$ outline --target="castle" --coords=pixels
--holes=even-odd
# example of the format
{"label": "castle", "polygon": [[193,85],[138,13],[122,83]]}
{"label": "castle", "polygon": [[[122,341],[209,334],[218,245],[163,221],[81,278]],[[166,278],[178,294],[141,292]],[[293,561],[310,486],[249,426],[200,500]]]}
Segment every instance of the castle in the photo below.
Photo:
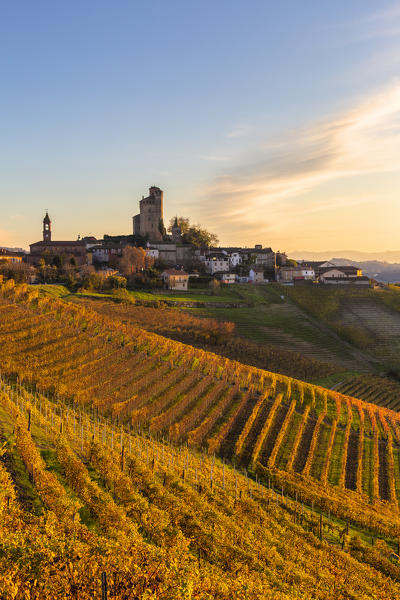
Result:
{"label": "castle", "polygon": [[150,242],[162,242],[165,232],[163,221],[163,191],[159,188],[155,186],[149,187],[149,196],[140,200],[140,213],[133,217],[133,235],[138,235],[142,237],[147,237]]}
{"label": "castle", "polygon": [[191,262],[194,256],[194,247],[190,244],[183,242],[181,233],[181,229],[176,218],[171,231],[171,235],[167,235],[163,222],[163,191],[155,186],[149,187],[149,196],[140,200],[140,213],[133,217],[133,235],[147,239],[147,251],[153,258],[158,259],[168,265],[185,265]]}

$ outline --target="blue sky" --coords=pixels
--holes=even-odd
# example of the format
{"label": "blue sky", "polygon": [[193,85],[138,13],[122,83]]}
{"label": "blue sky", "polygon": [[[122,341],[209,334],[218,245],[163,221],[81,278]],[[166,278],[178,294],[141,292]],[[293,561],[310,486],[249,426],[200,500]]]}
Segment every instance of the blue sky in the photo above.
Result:
{"label": "blue sky", "polygon": [[23,246],[40,238],[44,210],[49,208],[55,239],[74,238],[79,234],[131,233],[131,216],[137,212],[137,202],[151,184],[160,186],[165,191],[165,217],[184,215],[218,233],[222,244],[262,244],[283,250],[304,249],[316,250],[355,248],[374,251],[399,249],[398,235],[400,186],[400,2],[344,1],[298,1],[138,2],[134,1],[0,2],[0,244]]}

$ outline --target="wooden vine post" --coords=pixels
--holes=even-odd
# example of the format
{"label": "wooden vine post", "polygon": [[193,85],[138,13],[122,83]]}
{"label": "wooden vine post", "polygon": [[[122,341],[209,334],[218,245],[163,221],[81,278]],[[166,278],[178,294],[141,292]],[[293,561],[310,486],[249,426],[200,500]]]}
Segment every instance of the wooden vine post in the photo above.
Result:
{"label": "wooden vine post", "polygon": [[102,593],[101,600],[108,600],[108,590],[107,577],[105,572],[102,572],[101,575],[101,591]]}

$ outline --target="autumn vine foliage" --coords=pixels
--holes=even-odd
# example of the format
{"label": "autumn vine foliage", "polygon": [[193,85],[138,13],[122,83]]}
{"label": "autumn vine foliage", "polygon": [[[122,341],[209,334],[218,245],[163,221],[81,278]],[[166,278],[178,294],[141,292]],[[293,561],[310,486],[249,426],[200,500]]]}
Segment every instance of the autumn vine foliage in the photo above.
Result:
{"label": "autumn vine foliage", "polygon": [[[373,549],[355,538],[343,540],[342,526],[325,518],[323,530],[318,529],[320,520],[311,507],[271,486],[265,486],[211,456],[144,436],[105,417],[48,398],[18,383],[1,380],[2,422],[10,433],[2,455],[15,452],[29,463],[39,465],[42,477],[53,476],[56,490],[76,508],[81,519],[71,513],[64,515],[47,502],[39,477],[32,480],[33,490],[42,496],[44,503],[40,515],[29,512],[6,469],[0,461],[0,545],[0,595],[18,600],[31,596],[50,600],[71,597],[84,600],[101,597],[101,579],[106,575],[111,596],[121,600],[125,598],[259,598],[287,600],[299,594],[311,598],[332,599],[332,589],[337,598],[379,597],[395,600],[400,592],[400,568],[390,560],[390,541],[380,540]],[[16,418],[18,423],[17,431],[8,427]],[[27,447],[32,458],[25,455]],[[18,447],[12,441],[19,438]]]}
{"label": "autumn vine foliage", "polygon": [[[63,301],[38,296],[32,288],[5,283],[0,289],[0,342],[2,350],[0,404],[7,461],[0,463],[0,499],[4,525],[0,525],[1,571],[0,595],[23,599],[32,585],[37,598],[97,597],[102,573],[117,574],[115,597],[184,598],[270,598],[290,598],[295,588],[303,597],[331,598],[333,588],[337,598],[361,597],[399,598],[397,560],[345,538],[348,526],[364,530],[364,537],[381,537],[395,553],[400,531],[400,418],[397,413],[350,397],[210,353]],[[45,564],[42,569],[28,562],[29,536],[35,536],[36,552],[51,565],[51,555],[56,556],[61,571]],[[52,597],[44,582],[57,573]],[[18,568],[14,566],[16,547],[23,548]],[[36,513],[24,505],[24,497],[31,497]],[[12,470],[18,460],[26,476]],[[320,511],[325,524],[324,533],[316,511]],[[23,478],[14,487],[12,476]],[[321,565],[317,583],[315,564]]]}

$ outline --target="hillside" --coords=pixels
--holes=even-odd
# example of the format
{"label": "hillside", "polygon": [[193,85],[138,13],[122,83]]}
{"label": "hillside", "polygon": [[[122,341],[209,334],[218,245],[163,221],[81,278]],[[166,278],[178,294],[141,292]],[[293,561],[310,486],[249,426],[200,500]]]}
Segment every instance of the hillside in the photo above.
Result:
{"label": "hillside", "polygon": [[37,299],[32,291],[20,286],[15,289],[5,284],[0,309],[3,317],[0,324],[3,372],[17,374],[20,378],[69,401],[86,405],[131,426],[145,428],[152,434],[167,435],[173,441],[206,448],[255,471],[258,466],[278,473],[287,471],[300,482],[307,476],[313,484],[321,481],[352,490],[376,500],[396,502],[397,469],[399,436],[397,431],[400,415],[318,387],[274,373],[241,364],[97,314],[85,308],[47,298]]}
{"label": "hillside", "polygon": [[363,375],[348,378],[335,386],[336,390],[344,394],[354,396],[360,399],[400,412],[400,382],[392,379],[378,377],[371,375]]}
{"label": "hillside", "polygon": [[[52,401],[37,393],[3,379],[1,383],[1,437],[4,442],[0,464],[0,545],[0,593],[2,597],[52,599],[77,598],[84,600],[91,598],[205,599],[220,598],[283,600],[296,597],[327,599],[376,598],[395,600],[400,594],[400,567],[392,562],[396,545],[382,538],[372,546],[368,541],[369,532],[358,530],[305,504],[300,497],[291,500],[283,489],[266,488],[216,459],[143,436],[83,410]],[[393,531],[400,531],[400,525],[394,520]]]}
{"label": "hillside", "polygon": [[[107,555],[112,562],[117,548],[110,539],[116,536],[121,560],[134,532],[124,512],[113,507],[124,501],[108,469],[115,468],[142,459],[134,490],[141,491],[141,479],[162,459],[162,466],[143,492],[148,501],[153,499],[153,487],[166,486],[171,468],[177,483],[181,479],[188,485],[188,465],[192,460],[191,487],[195,478],[195,495],[207,493],[207,500],[228,511],[229,525],[223,521],[215,535],[217,558],[199,564],[211,572],[198,574],[190,585],[193,555],[198,558],[205,548],[196,546],[194,530],[185,528],[193,521],[182,497],[182,533],[190,539],[182,565],[186,573],[174,575],[198,591],[193,597],[225,597],[228,592],[212,587],[222,578],[213,567],[236,573],[239,568],[227,560],[226,551],[233,545],[237,553],[237,539],[224,530],[238,527],[238,518],[253,537],[245,545],[247,558],[239,560],[245,582],[228,581],[229,593],[239,596],[246,585],[249,598],[267,598],[272,581],[274,588],[271,598],[279,598],[278,590],[290,597],[298,580],[306,598],[330,598],[327,586],[315,593],[310,562],[305,574],[282,583],[282,575],[275,563],[259,564],[274,546],[281,557],[290,555],[285,536],[301,535],[295,547],[312,543],[322,551],[319,559],[331,564],[354,558],[390,576],[386,598],[396,598],[398,574],[397,540],[400,536],[400,415],[390,410],[284,376],[245,365],[112,319],[80,306],[47,297],[39,298],[37,291],[8,282],[1,287],[0,310],[0,342],[2,350],[2,436],[6,444],[6,470],[13,478],[21,510],[36,514],[55,501],[48,482],[37,490],[39,473],[46,468],[55,475],[66,491],[65,508],[70,499],[84,504],[78,511],[85,527],[104,538],[101,542],[75,529],[75,522],[70,515],[67,535],[60,524],[51,526],[57,532],[54,552],[62,551],[61,537],[73,535],[90,546],[78,551],[96,557],[91,568],[97,581],[104,566],[94,548],[110,543]],[[31,433],[44,461],[28,466],[34,452],[28,438],[13,450],[14,437],[12,421],[20,417],[13,407],[16,403],[25,416],[22,432],[31,424]],[[350,594],[341,589],[338,598],[374,597],[375,592],[343,574]],[[89,441],[95,442],[93,452],[104,452],[96,443],[107,446],[108,466],[99,477]],[[210,499],[208,486],[224,487],[230,479],[230,500]],[[110,531],[109,518],[103,511],[105,500],[112,503],[113,519],[117,519],[124,536]],[[21,515],[23,522],[40,529],[42,544],[49,516],[40,521]],[[167,567],[178,559],[164,556],[161,583],[174,577]],[[251,504],[250,517],[234,510],[242,500]],[[280,542],[268,541],[268,552],[257,544],[279,531]],[[162,534],[156,545],[169,553],[171,545]],[[112,492],[112,496],[103,496],[90,482]],[[259,509],[280,522],[266,523]],[[148,585],[162,598],[158,580]],[[154,559],[141,550],[141,559],[148,565]],[[156,506],[168,512],[172,499],[168,494],[168,502]],[[197,523],[195,531],[210,530],[210,525]],[[198,592],[201,581],[208,580],[210,588]],[[261,496],[261,508],[254,507],[256,493]],[[203,519],[211,518],[208,505]],[[119,572],[120,562],[109,568]],[[340,558],[332,558],[331,552],[340,552]],[[174,597],[170,591],[165,591],[165,598]],[[81,582],[86,574],[78,569]],[[203,482],[197,480],[203,468]],[[314,527],[314,538],[307,530]],[[317,538],[324,537],[323,548]]]}
{"label": "hillside", "polygon": [[[39,287],[40,294],[61,297],[65,300],[83,304],[102,314],[152,331],[255,366],[313,382],[338,373],[337,381],[343,380],[343,372],[369,372],[371,368],[370,359],[366,359],[359,350],[341,338],[322,322],[316,320],[287,298],[281,298],[286,291],[276,284],[254,286],[244,285],[224,286],[215,293],[207,292],[127,292],[111,294],[101,294],[90,292],[71,294],[64,288],[50,285]],[[227,337],[221,325],[231,324],[234,328]]]}
{"label": "hillside", "polygon": [[354,286],[350,289],[334,289],[323,287],[296,286],[285,291],[288,297],[309,314],[328,327],[349,343],[375,362],[376,368],[382,372],[400,373],[400,288],[391,285],[388,289],[359,289]]}
{"label": "hillside", "polygon": [[[242,317],[243,311],[251,309],[235,308],[214,310],[217,318],[204,317],[194,314],[192,310],[166,307],[162,305],[158,307],[136,305],[113,298],[98,298],[76,295],[70,299],[114,320],[140,327],[178,341],[192,345],[259,368],[265,368],[304,380],[311,381],[315,379],[343,372],[343,367],[327,361],[323,361],[282,346],[256,342],[247,335],[247,339],[241,335],[234,321]],[[253,309],[253,313],[262,309],[258,303]],[[223,312],[227,320],[220,317]]]}

